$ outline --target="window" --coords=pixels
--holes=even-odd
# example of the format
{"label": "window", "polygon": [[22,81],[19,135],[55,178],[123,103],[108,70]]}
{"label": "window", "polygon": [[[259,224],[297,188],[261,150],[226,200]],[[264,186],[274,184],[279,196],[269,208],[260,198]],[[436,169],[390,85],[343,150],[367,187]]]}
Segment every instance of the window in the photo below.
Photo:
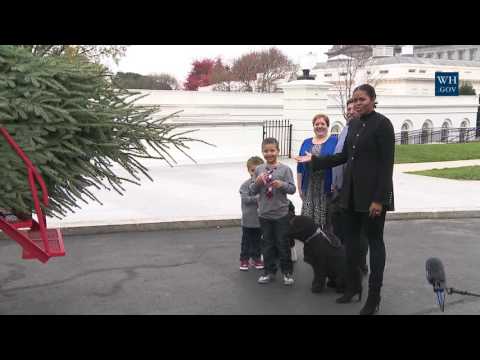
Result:
{"label": "window", "polygon": [[468,141],[467,130],[468,132],[467,128],[469,124],[468,123],[465,119],[461,124],[460,127],[459,138],[459,142],[463,143]]}
{"label": "window", "polygon": [[432,143],[432,122],[431,124],[430,120],[426,120],[423,125],[422,127],[421,136],[420,140],[422,144]]}
{"label": "window", "polygon": [[419,73],[426,73],[426,70],[422,69],[423,70],[419,70]]}
{"label": "window", "polygon": [[331,134],[333,135],[337,135],[341,133],[341,130],[339,125],[334,125],[331,130]]}
{"label": "window", "polygon": [[416,71],[416,69],[409,69],[408,72],[411,73],[415,73]]}
{"label": "window", "polygon": [[470,52],[470,60],[477,60],[477,49],[471,49],[469,50]]}
{"label": "window", "polygon": [[346,76],[347,74],[347,72],[342,72],[338,74],[341,76]]}
{"label": "window", "polygon": [[367,75],[371,75],[371,71],[367,71]]}
{"label": "window", "polygon": [[390,71],[386,70],[380,70],[379,73],[382,74],[386,74]]}
{"label": "window", "polygon": [[401,144],[408,144],[409,142],[409,127],[408,123],[404,123],[401,128]]}
{"label": "window", "polygon": [[324,77],[330,77],[333,75],[330,73],[326,73],[325,72]]}
{"label": "window", "polygon": [[446,143],[448,142],[449,128],[449,124],[448,122],[444,122],[442,125],[441,134],[441,142]]}

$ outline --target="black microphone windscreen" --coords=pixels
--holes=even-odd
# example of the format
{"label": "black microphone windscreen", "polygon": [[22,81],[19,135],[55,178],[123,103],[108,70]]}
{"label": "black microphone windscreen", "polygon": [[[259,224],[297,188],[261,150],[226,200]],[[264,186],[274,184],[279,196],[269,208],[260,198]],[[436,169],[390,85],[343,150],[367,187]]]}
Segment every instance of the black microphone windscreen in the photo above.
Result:
{"label": "black microphone windscreen", "polygon": [[441,261],[437,258],[429,258],[426,262],[426,274],[427,280],[430,284],[435,285],[439,285],[445,288],[446,277],[443,265]]}

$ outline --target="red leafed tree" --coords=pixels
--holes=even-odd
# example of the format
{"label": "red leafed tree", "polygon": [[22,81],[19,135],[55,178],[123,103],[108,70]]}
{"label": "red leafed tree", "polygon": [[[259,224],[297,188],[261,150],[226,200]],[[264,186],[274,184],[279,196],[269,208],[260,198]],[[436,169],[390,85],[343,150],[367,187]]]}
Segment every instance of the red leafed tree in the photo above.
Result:
{"label": "red leafed tree", "polygon": [[191,90],[196,91],[199,87],[211,85],[211,75],[215,64],[215,60],[209,59],[204,59],[202,60],[197,60],[192,63],[192,69],[189,74],[185,83],[184,84],[184,88],[187,90]]}

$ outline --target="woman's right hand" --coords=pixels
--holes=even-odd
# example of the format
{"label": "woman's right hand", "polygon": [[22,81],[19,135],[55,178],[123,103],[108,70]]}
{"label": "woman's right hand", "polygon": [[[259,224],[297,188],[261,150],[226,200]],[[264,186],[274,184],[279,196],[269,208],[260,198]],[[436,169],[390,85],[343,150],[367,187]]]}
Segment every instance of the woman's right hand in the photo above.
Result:
{"label": "woman's right hand", "polygon": [[312,157],[312,154],[308,152],[305,152],[307,153],[303,156],[296,156],[295,159],[298,163],[301,163],[310,162]]}

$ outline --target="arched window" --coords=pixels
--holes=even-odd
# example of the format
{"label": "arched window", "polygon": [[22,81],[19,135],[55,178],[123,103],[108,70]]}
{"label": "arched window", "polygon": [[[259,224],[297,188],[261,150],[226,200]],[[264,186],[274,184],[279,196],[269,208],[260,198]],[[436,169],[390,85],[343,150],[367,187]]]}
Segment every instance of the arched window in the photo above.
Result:
{"label": "arched window", "polygon": [[335,124],[331,129],[331,134],[334,135],[339,135],[341,133],[342,129],[339,124]]}
{"label": "arched window", "polygon": [[431,143],[432,141],[432,124],[430,120],[426,120],[422,126],[421,137],[421,143],[424,144]]}
{"label": "arched window", "polygon": [[467,120],[463,120],[460,126],[459,137],[459,142],[463,143],[468,141],[467,130],[468,132],[469,121]]}
{"label": "arched window", "polygon": [[450,125],[448,121],[446,121],[442,124],[441,135],[441,142],[443,143],[447,143],[448,141],[449,129]]}
{"label": "arched window", "polygon": [[409,130],[410,126],[409,126],[408,122],[406,122],[402,125],[401,130],[401,144],[408,144],[409,142]]}

